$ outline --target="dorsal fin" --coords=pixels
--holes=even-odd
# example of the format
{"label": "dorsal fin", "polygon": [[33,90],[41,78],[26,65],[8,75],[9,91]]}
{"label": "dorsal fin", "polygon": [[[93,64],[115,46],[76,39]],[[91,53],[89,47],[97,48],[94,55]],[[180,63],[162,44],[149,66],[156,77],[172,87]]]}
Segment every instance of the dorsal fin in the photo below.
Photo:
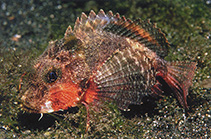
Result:
{"label": "dorsal fin", "polygon": [[82,13],[81,17],[76,19],[74,30],[73,32],[76,34],[78,33],[81,35],[88,34],[97,31],[101,32],[102,31],[110,32],[117,35],[124,37],[130,38],[130,39],[143,45],[153,51],[158,55],[163,58],[163,57],[167,56],[169,44],[164,34],[165,33],[162,33],[160,29],[159,29],[148,20],[144,21],[140,19],[133,21],[129,19],[127,19],[123,16],[121,17],[118,13],[114,15],[113,15],[112,11],[109,11],[106,15],[103,10],[100,10],[98,14],[96,15],[94,11],[90,11],[89,16],[88,16],[84,13]]}
{"label": "dorsal fin", "polygon": [[124,37],[127,37],[133,40],[134,41],[138,42],[156,53],[158,55],[163,58],[163,57],[167,56],[169,44],[164,34],[165,33],[162,33],[160,29],[159,29],[148,20],[144,21],[140,19],[133,21],[129,20],[131,19],[127,19],[123,16],[121,19],[118,14],[117,16],[116,16],[118,20],[115,22],[111,22],[103,29],[105,30]]}

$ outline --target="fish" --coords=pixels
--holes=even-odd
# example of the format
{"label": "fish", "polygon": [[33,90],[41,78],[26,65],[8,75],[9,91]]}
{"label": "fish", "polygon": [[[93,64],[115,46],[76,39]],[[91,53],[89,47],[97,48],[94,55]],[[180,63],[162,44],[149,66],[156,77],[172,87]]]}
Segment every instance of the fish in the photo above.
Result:
{"label": "fish", "polygon": [[168,55],[170,44],[166,38],[164,33],[154,24],[147,20],[138,19],[133,21],[118,13],[114,14],[110,11],[105,13],[102,9],[96,14],[92,9],[88,16],[84,13],[75,20],[74,30],[70,25],[67,29],[62,39],[50,41],[46,50],[34,62],[31,69],[34,72],[29,73],[29,77],[26,89],[21,97],[24,107],[28,112],[37,113],[50,113],[68,109],[82,104],[86,106],[87,112],[87,123],[89,120],[89,107],[102,99],[114,101],[120,110],[128,111],[130,104],[141,105],[142,99],[147,96],[161,96],[165,93],[173,94],[184,109],[188,109],[187,98],[188,90],[192,83],[197,63],[188,61],[179,61],[169,62],[163,59]]}

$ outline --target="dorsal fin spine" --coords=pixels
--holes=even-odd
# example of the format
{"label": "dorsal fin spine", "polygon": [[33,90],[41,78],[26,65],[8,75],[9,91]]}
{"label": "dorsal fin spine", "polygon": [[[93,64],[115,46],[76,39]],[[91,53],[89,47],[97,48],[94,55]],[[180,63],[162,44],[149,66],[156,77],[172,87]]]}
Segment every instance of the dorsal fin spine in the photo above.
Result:
{"label": "dorsal fin spine", "polygon": [[126,29],[122,27],[125,22],[126,21],[122,21],[122,19],[119,23],[119,27],[118,28],[120,29],[117,30],[117,34],[122,34],[120,33]]}
{"label": "dorsal fin spine", "polygon": [[72,27],[70,26],[69,25],[65,33],[64,37],[65,39],[69,37],[69,36],[73,34]]}
{"label": "dorsal fin spine", "polygon": [[109,18],[113,17],[113,12],[110,10],[107,15]]}
{"label": "dorsal fin spine", "polygon": [[74,32],[79,28],[80,22],[79,17],[77,17],[74,28]]}
{"label": "dorsal fin spine", "polygon": [[99,12],[97,15],[100,17],[105,17],[106,16],[103,10],[101,8]]}
{"label": "dorsal fin spine", "polygon": [[96,15],[94,11],[92,10],[91,10],[88,17],[89,19],[94,20],[96,17]]}
{"label": "dorsal fin spine", "polygon": [[81,23],[85,23],[86,22],[88,17],[87,16],[84,12],[81,14]]}

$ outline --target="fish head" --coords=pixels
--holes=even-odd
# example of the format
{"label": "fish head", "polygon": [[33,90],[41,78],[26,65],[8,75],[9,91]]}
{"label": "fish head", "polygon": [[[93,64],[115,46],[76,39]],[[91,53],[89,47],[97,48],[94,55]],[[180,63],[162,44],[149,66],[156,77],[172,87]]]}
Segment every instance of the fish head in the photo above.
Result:
{"label": "fish head", "polygon": [[21,97],[24,106],[28,111],[36,113],[50,113],[55,111],[64,110],[69,107],[73,107],[77,105],[81,98],[80,97],[83,93],[79,83],[86,78],[89,74],[89,69],[84,60],[83,53],[81,53],[80,49],[82,46],[82,42],[73,35],[68,37],[68,39],[63,39],[50,42],[48,48],[44,52],[32,65],[30,69],[30,73],[28,73],[27,80],[26,90]]}

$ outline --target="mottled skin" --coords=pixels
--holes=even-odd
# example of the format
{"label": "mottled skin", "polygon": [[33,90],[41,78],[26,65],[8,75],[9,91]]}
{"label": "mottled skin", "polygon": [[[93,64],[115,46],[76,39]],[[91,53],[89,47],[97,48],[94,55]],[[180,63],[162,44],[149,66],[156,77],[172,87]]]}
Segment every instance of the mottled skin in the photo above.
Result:
{"label": "mottled skin", "polygon": [[[196,63],[186,62],[177,62],[169,63],[163,59],[168,53],[169,44],[163,33],[148,21],[137,20],[133,22],[125,17],[121,17],[117,13],[114,17],[111,11],[105,14],[101,9],[97,16],[92,10],[88,17],[82,12],[81,18],[76,20],[74,31],[69,26],[66,32],[64,38],[49,43],[47,50],[36,60],[32,77],[29,81],[28,89],[21,98],[24,102],[25,107],[27,107],[30,112],[45,113],[68,109],[68,107],[73,107],[80,103],[84,104],[88,107],[89,104],[102,98],[115,100],[120,109],[127,110],[129,104],[141,104],[141,100],[144,96],[151,95],[160,95],[165,91],[174,93],[183,107],[187,108],[186,96],[188,95],[188,89],[191,83],[194,73],[196,67]],[[168,88],[164,88],[167,84]]]}

